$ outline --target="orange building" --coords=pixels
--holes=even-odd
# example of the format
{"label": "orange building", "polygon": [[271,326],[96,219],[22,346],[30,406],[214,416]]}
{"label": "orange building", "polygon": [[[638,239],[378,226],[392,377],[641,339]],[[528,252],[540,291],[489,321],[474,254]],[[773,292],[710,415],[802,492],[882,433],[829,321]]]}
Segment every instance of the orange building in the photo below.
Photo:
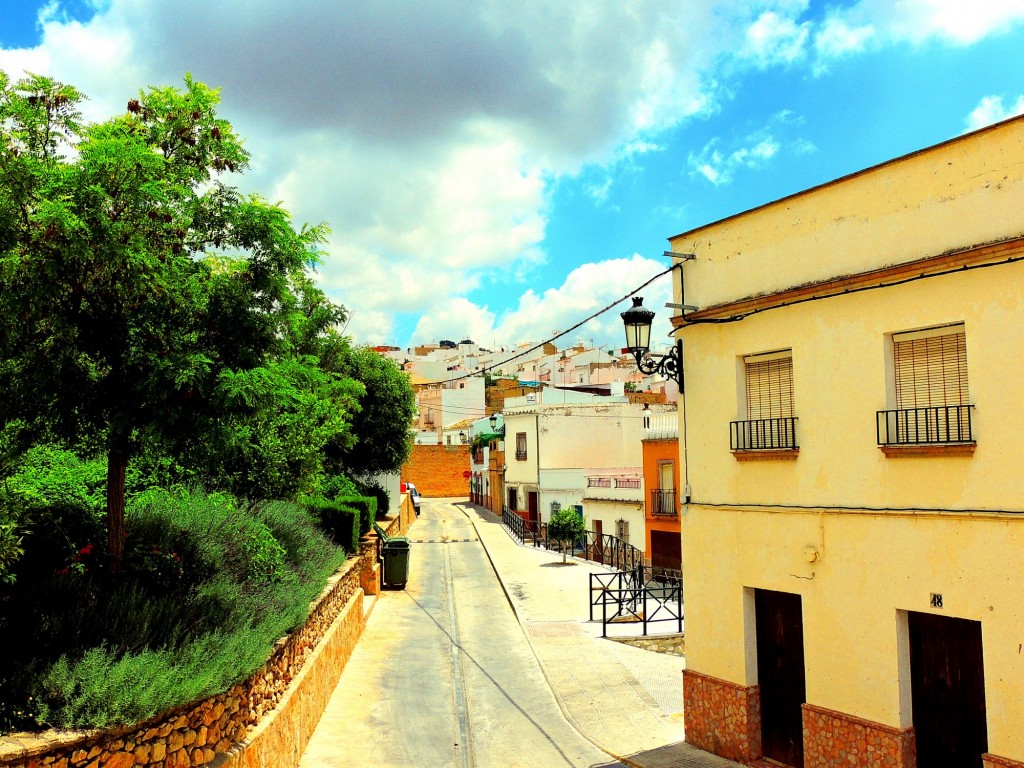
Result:
{"label": "orange building", "polygon": [[645,551],[652,567],[681,571],[680,487],[678,423],[677,413],[657,414],[645,413],[642,440],[644,486],[647,490],[645,497]]}

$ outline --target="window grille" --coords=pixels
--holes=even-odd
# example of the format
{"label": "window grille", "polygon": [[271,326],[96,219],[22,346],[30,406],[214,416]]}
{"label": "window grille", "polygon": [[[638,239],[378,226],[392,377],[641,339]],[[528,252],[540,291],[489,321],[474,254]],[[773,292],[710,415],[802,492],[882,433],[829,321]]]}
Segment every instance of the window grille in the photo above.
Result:
{"label": "window grille", "polygon": [[629,523],[625,520],[621,519],[616,521],[616,537],[622,541],[628,543],[629,539]]}

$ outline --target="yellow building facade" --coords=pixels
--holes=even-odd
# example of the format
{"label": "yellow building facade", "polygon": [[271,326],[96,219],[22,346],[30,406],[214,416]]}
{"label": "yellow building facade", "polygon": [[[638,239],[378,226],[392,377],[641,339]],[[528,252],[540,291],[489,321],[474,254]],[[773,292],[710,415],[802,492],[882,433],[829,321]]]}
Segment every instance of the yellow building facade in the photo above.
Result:
{"label": "yellow building facade", "polygon": [[671,238],[672,252],[689,255],[675,274],[675,302],[696,307],[673,319],[684,346],[686,426],[680,428],[692,495],[682,514],[687,650],[684,690],[687,741],[744,763],[767,757],[785,765],[1024,766],[1024,470],[1024,384],[1019,373],[1024,353],[1024,215],[1024,119],[1014,119]]}

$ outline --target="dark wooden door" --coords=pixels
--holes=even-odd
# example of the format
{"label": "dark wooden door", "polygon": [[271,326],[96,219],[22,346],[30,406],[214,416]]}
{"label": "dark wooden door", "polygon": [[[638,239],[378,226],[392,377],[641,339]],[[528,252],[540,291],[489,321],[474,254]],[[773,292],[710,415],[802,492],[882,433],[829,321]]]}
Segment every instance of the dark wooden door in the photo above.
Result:
{"label": "dark wooden door", "polygon": [[508,507],[510,512],[514,513],[518,512],[517,488],[509,488],[507,492],[508,500]]}
{"label": "dark wooden door", "polygon": [[758,673],[761,705],[763,755],[788,766],[803,767],[802,706],[805,702],[805,678],[802,621],[802,604],[800,595],[766,590],[755,590],[755,601]]}
{"label": "dark wooden door", "polygon": [[662,568],[676,570],[681,570],[681,536],[679,532],[663,531],[651,531],[651,565],[656,568]]}
{"label": "dark wooden door", "polygon": [[918,768],[982,768],[982,756],[987,750],[987,732],[981,622],[915,612],[908,615],[913,723],[916,736]]}
{"label": "dark wooden door", "polygon": [[529,519],[536,527],[539,523],[539,510],[538,493],[534,491],[527,491],[528,511]]}

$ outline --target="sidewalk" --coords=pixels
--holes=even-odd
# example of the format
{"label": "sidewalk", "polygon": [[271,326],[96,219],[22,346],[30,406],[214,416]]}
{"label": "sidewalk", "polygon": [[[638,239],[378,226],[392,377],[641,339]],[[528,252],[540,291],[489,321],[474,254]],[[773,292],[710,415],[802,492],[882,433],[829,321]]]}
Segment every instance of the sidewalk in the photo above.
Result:
{"label": "sidewalk", "polygon": [[452,500],[472,522],[557,699],[567,718],[588,740],[626,764],[643,768],[730,768],[738,765],[685,744],[682,714],[682,674],[685,658],[638,649],[601,637],[601,623],[589,623],[589,573],[608,571],[592,563],[570,560],[574,564],[563,568],[561,554],[519,544],[502,526],[500,518],[481,506]]}

